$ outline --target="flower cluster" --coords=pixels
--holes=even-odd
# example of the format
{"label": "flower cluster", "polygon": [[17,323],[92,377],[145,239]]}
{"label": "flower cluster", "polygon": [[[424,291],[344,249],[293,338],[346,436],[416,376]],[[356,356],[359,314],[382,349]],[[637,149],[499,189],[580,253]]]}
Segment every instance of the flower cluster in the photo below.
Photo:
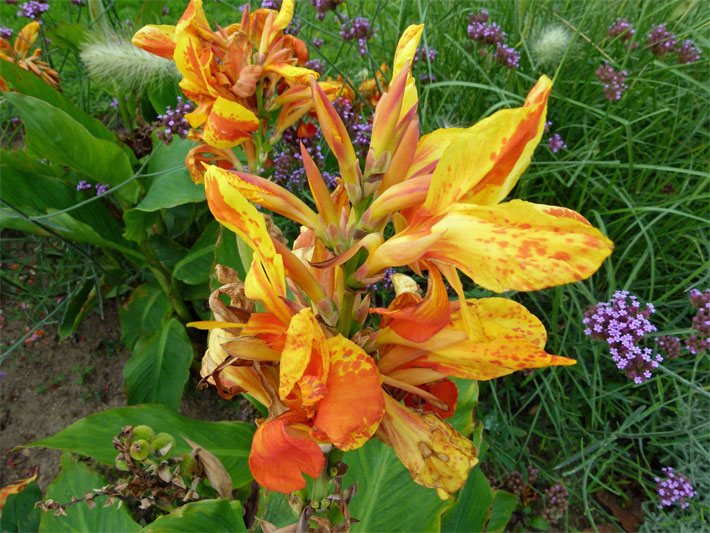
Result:
{"label": "flower cluster", "polygon": [[666,24],[661,24],[659,25],[654,25],[647,38],[647,45],[652,53],[658,57],[662,57],[675,49],[677,44],[676,35],[670,32],[667,28]]}
{"label": "flower cluster", "polygon": [[82,180],[77,183],[76,190],[79,191],[86,191],[91,189],[95,187],[96,193],[97,196],[105,194],[110,188],[110,186],[106,184],[102,184],[98,183],[93,186],[85,180]]}
{"label": "flower cluster", "polygon": [[310,60],[306,62],[305,67],[318,73],[321,74],[323,73],[325,67],[322,61],[318,59],[310,59]]}
{"label": "flower cluster", "polygon": [[659,508],[670,507],[676,503],[683,509],[687,508],[689,504],[687,500],[696,496],[696,493],[691,482],[686,476],[676,473],[672,467],[663,467],[662,472],[667,477],[663,478],[655,477],[656,487],[659,498]]}
{"label": "flower cluster", "polygon": [[166,109],[165,113],[157,117],[161,124],[156,130],[156,136],[166,144],[170,144],[173,140],[173,136],[176,135],[183,139],[186,138],[189,132],[189,124],[185,117],[185,115],[191,112],[194,108],[191,103],[183,101],[182,97],[178,97],[174,110],[169,105]]}
{"label": "flower cluster", "polygon": [[[414,57],[414,64],[422,64],[428,67],[434,63],[438,55],[438,51],[432,47],[426,46],[418,49]],[[435,75],[428,72],[426,72],[419,75],[419,81],[422,83],[432,83],[436,81]]]}
{"label": "flower cluster", "polygon": [[690,293],[691,304],[698,310],[692,321],[692,326],[693,332],[685,342],[686,347],[691,354],[695,355],[704,353],[710,350],[710,290],[705,290],[703,293],[694,288]]}
{"label": "flower cluster", "polygon": [[[54,87],[59,87],[59,75],[56,70],[52,69],[50,65],[41,59],[42,52],[39,48],[35,49],[31,54],[30,51],[38,37],[40,26],[40,22],[35,20],[29,23],[22,28],[16,36],[14,44],[12,44],[7,40],[12,34],[11,30],[8,35],[6,30],[0,37],[0,60],[11,62],[16,64],[23,69],[31,72],[42,79],[46,83]],[[0,77],[0,90],[7,90],[6,84],[2,77]]]}
{"label": "flower cluster", "polygon": [[613,38],[618,37],[622,41],[626,42],[632,39],[636,32],[631,23],[625,18],[617,18],[613,24],[609,27],[608,32],[608,36]]}
{"label": "flower cluster", "polygon": [[545,490],[544,495],[545,506],[543,510],[543,517],[551,524],[557,524],[567,511],[569,504],[569,495],[565,486],[560,483],[557,483]]}
{"label": "flower cluster", "polygon": [[41,18],[45,12],[47,12],[49,8],[49,4],[47,0],[30,0],[20,5],[20,9],[17,13],[17,17],[24,17],[41,23]]}
{"label": "flower cluster", "polygon": [[604,63],[599,65],[595,73],[597,78],[603,85],[604,94],[609,101],[617,101],[621,99],[624,93],[629,88],[625,81],[629,73],[625,70],[617,70],[607,63]]}
{"label": "flower cluster", "polygon": [[616,291],[609,302],[597,304],[586,311],[583,322],[586,327],[583,333],[595,339],[604,340],[608,344],[612,358],[618,368],[623,371],[628,378],[639,384],[644,382],[651,377],[651,371],[656,368],[663,359],[661,355],[653,353],[651,349],[639,346],[639,342],[646,334],[656,331],[655,327],[649,320],[650,315],[656,311],[650,302],[643,309],[637,298],[626,291]]}
{"label": "flower cluster", "polygon": [[337,8],[344,0],[311,0],[311,2],[314,7],[316,11],[316,15],[319,20],[323,20],[325,16],[328,11],[335,11]]}
{"label": "flower cluster", "polygon": [[372,122],[366,119],[362,113],[359,113],[354,109],[352,101],[348,98],[341,97],[334,100],[334,107],[346,127],[352,143],[356,149],[359,157],[364,158],[368,149],[373,126]]}
{"label": "flower cluster", "polygon": [[351,21],[346,18],[343,22],[340,30],[340,34],[345,41],[349,41],[356,39],[358,44],[359,54],[362,56],[366,55],[367,51],[367,43],[374,35],[374,34],[369,21],[366,17],[357,17]]}
{"label": "flower cluster", "polygon": [[[319,143],[322,139],[322,135],[317,130],[311,135],[306,135],[301,131],[307,128],[298,128],[294,126],[285,131],[278,146],[272,157],[273,171],[272,179],[292,192],[302,191],[305,181],[305,174],[301,152],[301,144],[316,164],[322,165],[324,160],[322,149]],[[325,172],[323,177],[330,189],[335,189],[335,177]]]}
{"label": "flower cluster", "polygon": [[656,341],[657,346],[663,354],[665,360],[670,360],[679,358],[681,354],[681,342],[679,338],[670,336],[660,336]]}
{"label": "flower cluster", "polygon": [[680,45],[677,49],[678,59],[681,64],[686,64],[698,61],[700,60],[701,54],[700,50],[695,46],[693,40],[687,39],[682,41]]}
{"label": "flower cluster", "polygon": [[487,10],[484,9],[470,16],[467,32],[468,38],[481,44],[488,45],[492,45],[496,46],[493,56],[496,61],[508,68],[513,69],[519,67],[520,53],[514,48],[505,43],[506,35],[498,24],[494,22],[488,22],[489,14]]}
{"label": "flower cluster", "polygon": [[8,28],[9,27],[0,26],[0,38],[7,40],[10,39],[13,33],[12,29]]}
{"label": "flower cluster", "polygon": [[558,153],[558,152],[567,148],[566,144],[559,133],[556,133],[548,138],[547,144],[548,148],[554,153]]}

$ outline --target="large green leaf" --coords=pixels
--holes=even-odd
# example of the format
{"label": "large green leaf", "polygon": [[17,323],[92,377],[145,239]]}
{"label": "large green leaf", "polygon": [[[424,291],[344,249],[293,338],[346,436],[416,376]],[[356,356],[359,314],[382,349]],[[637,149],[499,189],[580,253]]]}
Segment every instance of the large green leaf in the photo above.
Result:
{"label": "large green leaf", "polygon": [[250,263],[242,263],[238,245],[238,238],[236,234],[227,228],[220,225],[219,233],[215,249],[214,259],[213,263],[227,266],[237,271],[240,279],[244,280],[246,273],[243,264],[250,265]]}
{"label": "large green leaf", "polygon": [[52,234],[40,226],[32,222],[12,208],[0,206],[0,229],[10,229],[24,232],[30,234],[43,237],[50,237]]}
{"label": "large green leaf", "polygon": [[31,447],[39,446],[67,451],[90,457],[104,464],[113,465],[117,453],[112,444],[113,437],[118,434],[123,426],[145,424],[153,428],[155,432],[169,432],[176,437],[175,449],[177,454],[192,451],[180,436],[184,436],[197,443],[218,457],[231,476],[235,487],[240,487],[252,480],[247,463],[254,429],[253,425],[242,422],[225,421],[221,422],[208,422],[187,418],[176,413],[163,405],[156,404],[124,407],[109,409],[79,420],[53,436],[31,443]]}
{"label": "large green leaf", "polygon": [[131,350],[140,337],[148,337],[160,330],[162,324],[170,315],[172,311],[171,303],[165,293],[161,288],[148,284],[142,284],[134,289],[129,298],[119,310],[119,317],[121,328],[121,341]]}
{"label": "large green leaf", "polygon": [[162,403],[175,410],[179,408],[184,388],[189,376],[189,370],[193,357],[192,345],[184,327],[177,319],[173,318],[162,323],[159,330],[150,336],[140,338],[135,344],[131,358],[126,363],[124,369],[124,380],[128,402],[132,404],[145,403]]}
{"label": "large green leaf", "polygon": [[[97,182],[117,186],[131,177],[133,173],[129,157],[114,143],[94,136],[81,124],[65,112],[40,99],[16,93],[7,92],[4,96],[14,106],[24,122],[28,147],[41,156],[56,164],[69,167]],[[134,181],[122,187],[117,193],[128,202],[136,202],[139,192],[139,185]]]}
{"label": "large green leaf", "polygon": [[170,146],[158,141],[154,142],[155,147],[150,157],[147,169],[147,173],[155,175],[146,195],[135,208],[144,211],[152,211],[205,200],[204,187],[193,182],[185,166],[184,160],[187,153],[194,145],[191,141],[180,139],[174,139]]}
{"label": "large green leaf", "polygon": [[[95,498],[95,507],[90,509],[84,502],[68,506],[66,512],[68,516],[57,516],[51,512],[42,513],[40,525],[40,531],[47,532],[126,532],[140,531],[140,527],[131,517],[125,505],[119,508],[116,503],[105,508],[106,497]],[[106,480],[93,470],[72,458],[69,454],[65,454],[62,458],[60,474],[48,488],[46,497],[61,503],[69,503],[74,496],[80,498],[88,491],[106,486]]]}
{"label": "large green leaf", "polygon": [[166,533],[205,532],[209,531],[238,533],[247,531],[243,517],[243,510],[239,501],[228,501],[223,499],[205,500],[184,505],[167,515],[162,516],[144,528],[141,533]]}
{"label": "large green leaf", "polygon": [[42,493],[36,483],[32,482],[17,494],[13,494],[8,497],[2,510],[2,514],[0,517],[0,530],[4,533],[24,533],[38,531],[40,519],[40,510],[34,506],[42,497]]}
{"label": "large green leaf", "polygon": [[48,30],[48,34],[53,44],[67,50],[78,51],[87,38],[87,28],[81,24],[75,23],[61,23]]}
{"label": "large green leaf", "polygon": [[490,485],[479,466],[472,470],[464,487],[460,490],[455,503],[445,514],[442,521],[442,530],[448,532],[493,531],[501,531],[509,521],[517,504],[517,499],[514,495],[504,491],[491,489]]}
{"label": "large green leaf", "polygon": [[352,517],[360,520],[351,530],[364,532],[429,531],[439,531],[441,516],[448,504],[440,499],[434,490],[417,485],[413,480],[392,449],[376,439],[372,439],[364,446],[355,451],[345,454],[344,459],[349,468],[344,480],[346,486],[355,482],[358,490],[349,507]]}
{"label": "large green leaf", "polygon": [[457,378],[451,378],[456,385],[458,390],[458,399],[454,415],[446,421],[463,435],[469,438],[473,430],[473,424],[474,420],[473,411],[478,402],[479,388],[477,381],[468,380]]}
{"label": "large green leaf", "polygon": [[178,279],[188,284],[195,285],[208,282],[212,268],[216,243],[219,232],[219,223],[213,220],[205,229],[203,233],[190,250],[181,260],[177,262],[173,270],[173,276]]}
{"label": "large green leaf", "polygon": [[60,340],[64,340],[76,330],[83,320],[94,307],[97,299],[96,296],[97,284],[95,279],[89,279],[77,290],[71,294],[70,298],[65,310],[59,330],[59,334]]}

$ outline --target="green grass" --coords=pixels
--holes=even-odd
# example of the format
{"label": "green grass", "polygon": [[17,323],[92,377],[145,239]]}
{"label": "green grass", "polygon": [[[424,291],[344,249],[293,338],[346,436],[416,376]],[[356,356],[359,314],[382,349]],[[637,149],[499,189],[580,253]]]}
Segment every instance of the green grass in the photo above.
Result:
{"label": "green grass", "polygon": [[[615,368],[604,345],[584,337],[581,321],[586,307],[609,298],[615,290],[626,289],[658,307],[652,319],[660,334],[688,336],[693,311],[687,299],[687,289],[708,287],[708,223],[710,193],[708,169],[708,17],[702,1],[638,2],[497,0],[486,2],[403,0],[348,1],[339,13],[372,18],[376,33],[366,58],[359,57],[355,43],[342,43],[333,13],[318,22],[309,1],[299,0],[297,11],[303,21],[302,39],[323,38],[327,43],[311,55],[325,61],[328,75],[342,74],[356,81],[373,76],[381,64],[389,64],[400,33],[410,23],[426,22],[423,42],[439,50],[435,63],[416,66],[416,74],[433,73],[437,81],[420,88],[420,117],[423,133],[443,126],[467,126],[501,108],[518,105],[541,73],[555,78],[548,116],[569,147],[555,155],[542,143],[512,196],[540,203],[567,206],[580,212],[615,241],[615,252],[594,277],[581,283],[535,293],[510,295],[542,319],[549,331],[548,351],[577,359],[577,366],[536,371],[532,376],[517,375],[483,384],[477,415],[484,423],[489,450],[485,459],[486,472],[500,484],[511,471],[536,466],[547,483],[562,481],[570,492],[571,509],[559,526],[564,530],[620,523],[594,495],[601,489],[614,494],[622,506],[639,496],[643,501],[644,530],[699,530],[707,527],[710,487],[709,362],[707,356],[685,355],[667,363],[644,385],[634,385]],[[520,69],[508,70],[483,58],[465,37],[468,16],[484,6],[508,34],[508,42],[522,52]],[[95,90],[72,54],[55,48],[50,55],[54,64],[63,66],[64,89],[89,110],[115,122],[108,93]],[[642,47],[652,25],[664,22],[681,38],[692,38],[705,54],[700,63],[679,66],[672,57],[657,59]],[[699,495],[686,510],[658,510],[654,478],[666,464],[691,477]],[[573,38],[557,64],[541,68],[531,52],[538,33],[549,25],[563,26]],[[620,102],[607,102],[593,71],[605,59],[629,71],[629,89]],[[141,1],[106,3],[112,24],[130,34],[140,23]],[[607,37],[607,29],[617,16],[630,18],[641,46],[633,51]],[[53,3],[46,27],[68,20],[86,22],[86,13],[64,2]],[[225,25],[239,18],[235,3],[219,2],[207,6],[209,20]],[[159,19],[170,24],[180,15],[182,2],[169,0],[170,14]],[[0,12],[5,25],[17,8],[2,4]],[[67,266],[64,282],[78,274]]]}

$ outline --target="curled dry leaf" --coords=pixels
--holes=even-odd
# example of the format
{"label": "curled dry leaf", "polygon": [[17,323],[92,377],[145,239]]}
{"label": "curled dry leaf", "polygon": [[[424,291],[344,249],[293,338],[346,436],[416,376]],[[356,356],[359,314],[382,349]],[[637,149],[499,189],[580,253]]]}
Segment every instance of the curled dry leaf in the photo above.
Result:
{"label": "curled dry leaf", "polygon": [[211,453],[203,448],[198,444],[190,440],[184,436],[181,436],[193,450],[193,455],[204,469],[206,475],[212,486],[218,493],[220,497],[231,500],[233,487],[232,480],[229,474],[224,467],[219,459]]}

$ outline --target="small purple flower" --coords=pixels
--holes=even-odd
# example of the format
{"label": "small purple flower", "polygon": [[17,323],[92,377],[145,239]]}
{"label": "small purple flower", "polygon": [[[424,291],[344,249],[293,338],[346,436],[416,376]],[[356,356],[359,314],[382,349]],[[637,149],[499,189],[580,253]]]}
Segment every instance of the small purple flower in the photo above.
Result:
{"label": "small purple flower", "polygon": [[8,28],[9,27],[0,26],[0,38],[7,40],[10,39],[13,33],[12,29]]}
{"label": "small purple flower", "polygon": [[617,18],[615,22],[609,27],[608,32],[608,37],[619,37],[621,41],[628,41],[635,35],[636,31],[626,18]]}
{"label": "small purple flower", "polygon": [[99,196],[105,194],[109,189],[110,188],[108,184],[96,184],[95,188],[96,190],[96,195]]}
{"label": "small purple flower", "polygon": [[307,68],[319,73],[319,74],[323,74],[324,70],[324,65],[322,61],[318,59],[310,59],[312,60],[308,60],[305,64],[305,68]]}
{"label": "small purple flower", "polygon": [[624,93],[629,88],[625,81],[629,73],[625,70],[619,71],[607,63],[604,63],[599,65],[595,73],[596,76],[603,85],[603,90],[607,99],[611,101],[616,101],[620,100]]}
{"label": "small purple flower", "polygon": [[548,139],[547,144],[548,148],[554,153],[558,153],[559,151],[568,148],[561,136],[557,132]]}
{"label": "small purple flower", "polygon": [[397,271],[393,268],[386,268],[383,273],[383,278],[379,282],[372,284],[368,286],[368,290],[372,291],[376,291],[382,289],[387,292],[391,292],[394,288],[391,280],[391,276]]}
{"label": "small purple flower", "polygon": [[690,480],[684,475],[675,473],[674,469],[670,467],[665,467],[661,470],[666,477],[662,479],[658,477],[654,478],[659,498],[659,508],[670,507],[676,503],[683,509],[687,508],[689,504],[686,500],[696,496],[696,493]]}
{"label": "small purple flower", "polygon": [[505,44],[498,44],[494,56],[497,61],[509,69],[513,69],[519,67],[520,53],[516,49]]}
{"label": "small purple flower", "polygon": [[[294,126],[285,130],[278,145],[272,156],[273,170],[273,180],[293,192],[300,192],[304,186],[306,178],[299,144],[303,143],[304,147],[318,167],[322,166],[324,159],[321,146],[319,145],[322,135],[319,129],[313,137],[302,138],[297,135],[297,127]],[[324,173],[323,177],[329,185],[332,178]]]}
{"label": "small purple flower", "polygon": [[685,64],[695,62],[699,60],[701,56],[701,51],[695,46],[693,41],[689,39],[683,41],[677,50],[679,62],[682,64]]}
{"label": "small purple flower", "polygon": [[680,357],[681,347],[681,342],[679,338],[670,336],[663,336],[656,339],[656,343],[660,351],[663,353],[664,359],[668,360],[672,359],[676,359]]}
{"label": "small purple flower", "polygon": [[71,0],[71,3],[76,6],[79,7],[83,7],[84,5],[84,0]]}
{"label": "small purple flower", "polygon": [[260,7],[266,9],[279,10],[281,6],[281,0],[263,0]]}
{"label": "small purple flower", "polygon": [[424,73],[419,75],[419,79],[422,84],[425,84],[432,83],[436,82],[436,76],[433,74]]}
{"label": "small purple flower", "polygon": [[316,15],[319,20],[323,20],[325,16],[328,11],[335,11],[336,9],[344,0],[311,0],[312,4],[316,10]]}
{"label": "small purple flower", "polygon": [[324,40],[315,36],[317,37],[313,37],[312,42],[313,46],[318,49],[324,44]]}
{"label": "small purple flower", "polygon": [[676,36],[667,30],[666,24],[661,24],[652,26],[652,30],[647,39],[647,44],[652,53],[658,57],[663,57],[665,54],[674,50],[676,46]]}
{"label": "small purple flower", "polygon": [[16,128],[20,126],[21,122],[22,122],[20,117],[16,116],[15,116],[10,119],[11,123],[12,126]]}
{"label": "small purple flower", "polygon": [[346,18],[341,27],[340,34],[345,41],[349,41],[356,39],[358,43],[359,52],[361,56],[366,55],[367,49],[367,42],[373,37],[374,33],[368,19],[364,17],[357,17],[351,21]]}
{"label": "small purple flower", "polygon": [[81,191],[88,190],[92,188],[92,185],[86,181],[84,180],[80,180],[82,181],[79,181],[76,187],[76,191]]}
{"label": "small purple flower", "polygon": [[156,136],[166,144],[171,144],[174,134],[182,138],[186,138],[191,127],[184,116],[194,109],[190,102],[184,102],[182,97],[178,97],[174,110],[169,105],[166,109],[165,113],[157,117],[161,122],[160,126],[156,130]]}
{"label": "small purple flower", "polygon": [[545,122],[544,127],[544,133],[549,133],[551,126],[552,128],[553,122],[554,121],[549,121],[549,120]]}
{"label": "small purple flower", "polygon": [[361,115],[358,115],[353,108],[350,100],[343,98],[338,98],[334,103],[334,107],[341,117],[347,129],[352,141],[353,146],[355,147],[359,156],[364,158],[369,147],[372,128],[372,123]]}
{"label": "small purple flower", "polygon": [[165,16],[169,14],[170,10],[168,6],[163,6],[162,11],[162,15]]}
{"label": "small purple flower", "polygon": [[551,524],[556,524],[564,515],[568,508],[569,502],[569,497],[567,489],[560,482],[545,490],[544,495],[545,505],[542,515]]}
{"label": "small purple flower", "polygon": [[41,21],[42,15],[49,9],[49,5],[47,1],[30,0],[20,5],[20,9],[17,13],[17,17],[23,17],[42,22]]}
{"label": "small purple flower", "polygon": [[469,39],[484,44],[501,44],[505,39],[506,35],[502,30],[500,26],[496,23],[470,22],[467,28],[467,34]]}
{"label": "small purple flower", "polygon": [[642,309],[641,305],[637,298],[626,291],[616,291],[609,302],[596,304],[586,311],[583,323],[586,327],[584,333],[594,339],[605,341],[609,346],[611,356],[618,369],[622,370],[628,378],[639,384],[644,382],[650,378],[654,369],[663,361],[663,357],[659,354],[654,355],[651,349],[639,346],[639,342],[646,334],[656,331],[655,326],[648,319],[656,310],[650,302]]}
{"label": "small purple flower", "polygon": [[109,105],[113,108],[115,109],[119,107],[119,103],[117,99],[117,98],[113,97]]}
{"label": "small purple flower", "polygon": [[297,36],[301,29],[303,24],[301,19],[293,18],[287,27],[283,30],[285,35],[286,34],[294,36]]}
{"label": "small purple flower", "polygon": [[694,332],[685,341],[686,348],[694,355],[701,354],[710,351],[710,289],[701,292],[693,288],[690,292],[690,299],[691,303],[697,310],[697,314],[693,317],[691,326]]}
{"label": "small purple flower", "polygon": [[438,51],[432,47],[424,46],[425,47],[418,48],[414,56],[414,62],[426,62],[433,63],[436,59],[438,55]]}

